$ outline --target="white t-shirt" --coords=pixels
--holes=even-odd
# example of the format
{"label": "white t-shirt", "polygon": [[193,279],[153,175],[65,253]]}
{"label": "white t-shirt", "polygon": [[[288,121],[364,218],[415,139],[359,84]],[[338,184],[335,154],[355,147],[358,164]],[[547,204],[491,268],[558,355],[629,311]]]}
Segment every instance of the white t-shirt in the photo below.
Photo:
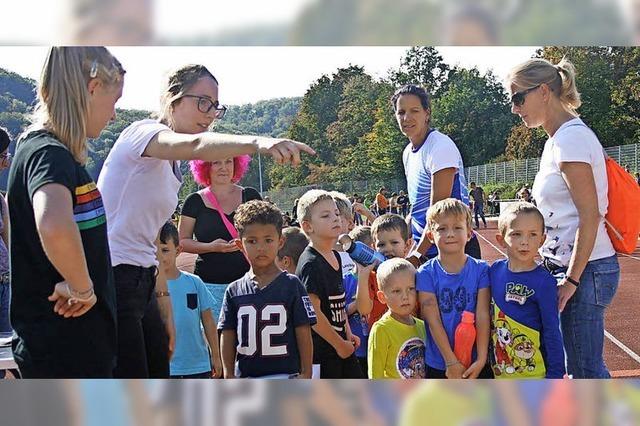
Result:
{"label": "white t-shirt", "polygon": [[551,138],[546,141],[541,159],[539,171],[536,176],[532,190],[532,194],[545,219],[547,238],[540,251],[541,255],[547,257],[564,266],[568,265],[574,247],[579,218],[577,209],[559,169],[560,162],[581,162],[590,164],[593,172],[597,195],[598,207],[601,218],[598,227],[596,241],[589,260],[595,260],[612,256],[615,252],[605,229],[604,218],[608,205],[608,185],[605,162],[602,146],[594,133],[578,117],[564,123]]}
{"label": "white t-shirt", "polygon": [[357,267],[355,261],[350,257],[348,253],[343,251],[339,251],[338,254],[340,255],[342,267],[342,274],[343,278],[348,275],[352,273],[357,273]]}
{"label": "white t-shirt", "polygon": [[178,162],[146,157],[142,155],[151,139],[161,131],[171,129],[155,120],[147,119],[133,123],[122,132],[107,156],[98,179],[97,185],[101,193],[107,216],[108,234],[112,265],[125,264],[147,267],[157,265],[155,241],[161,227],[170,218],[178,203],[178,192],[182,182]]}
{"label": "white t-shirt", "polygon": [[[403,152],[403,161],[407,183],[408,195],[411,205],[411,227],[413,239],[418,243],[426,227],[426,214],[431,202],[431,183],[433,174],[448,168],[453,168],[457,170],[453,183],[451,197],[461,200],[464,204],[469,205],[469,197],[462,157],[455,143],[447,136],[434,129],[428,135],[425,142],[415,151],[411,142],[406,146]],[[437,248],[433,244],[427,252],[428,256],[437,254]]]}

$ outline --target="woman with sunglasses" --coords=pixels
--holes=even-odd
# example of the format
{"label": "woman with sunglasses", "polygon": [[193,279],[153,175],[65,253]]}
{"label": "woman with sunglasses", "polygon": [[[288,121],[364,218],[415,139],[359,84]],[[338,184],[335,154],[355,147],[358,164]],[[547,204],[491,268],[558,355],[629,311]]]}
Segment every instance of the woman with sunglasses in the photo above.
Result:
{"label": "woman with sunglasses", "polygon": [[122,132],[109,153],[98,179],[98,186],[103,196],[108,221],[109,241],[115,276],[118,316],[118,361],[114,375],[121,378],[169,377],[169,358],[174,346],[175,332],[166,280],[157,260],[155,241],[162,226],[171,216],[178,203],[178,192],[182,182],[178,160],[195,160],[214,161],[258,152],[271,155],[277,163],[299,164],[301,152],[314,153],[307,145],[294,141],[253,136],[216,134],[208,131],[213,121],[222,117],[227,109],[218,103],[218,81],[203,65],[188,65],[170,74],[167,86],[162,96],[159,118],[134,122]]}
{"label": "woman with sunglasses", "polygon": [[520,116],[527,127],[534,128],[542,126],[549,138],[545,144],[539,169],[532,190],[532,194],[545,218],[546,238],[541,250],[545,266],[560,279],[558,290],[558,302],[567,361],[567,371],[575,378],[610,378],[603,359],[604,323],[605,310],[612,300],[618,286],[620,270],[616,255],[605,228],[604,218],[608,205],[607,193],[608,185],[603,149],[597,137],[579,117],[576,111],[581,105],[580,95],[576,87],[574,66],[565,58],[556,65],[542,59],[532,59],[515,67],[506,80],[511,94],[512,112]]}

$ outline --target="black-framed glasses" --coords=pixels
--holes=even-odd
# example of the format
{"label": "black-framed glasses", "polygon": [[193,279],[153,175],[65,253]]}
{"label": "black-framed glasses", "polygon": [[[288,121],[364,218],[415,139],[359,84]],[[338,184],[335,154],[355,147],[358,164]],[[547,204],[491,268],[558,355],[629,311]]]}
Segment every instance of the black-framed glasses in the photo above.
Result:
{"label": "black-framed glasses", "polygon": [[540,87],[541,86],[540,84],[531,88],[515,93],[511,96],[511,103],[515,106],[519,107],[523,105],[525,102],[526,95]]}
{"label": "black-framed glasses", "polygon": [[180,97],[189,97],[198,99],[197,106],[199,111],[203,113],[209,113],[214,108],[216,113],[215,118],[219,119],[223,118],[228,108],[224,105],[220,105],[217,101],[212,101],[211,99],[202,96],[185,94]]}

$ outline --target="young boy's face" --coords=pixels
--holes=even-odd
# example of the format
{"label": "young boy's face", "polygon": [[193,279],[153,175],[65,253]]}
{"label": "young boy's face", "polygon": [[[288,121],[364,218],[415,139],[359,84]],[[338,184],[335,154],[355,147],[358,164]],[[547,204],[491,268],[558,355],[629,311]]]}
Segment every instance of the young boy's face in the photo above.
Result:
{"label": "young boy's face", "polygon": [[416,305],[417,296],[415,282],[415,272],[410,270],[403,270],[395,273],[389,277],[383,291],[378,291],[378,296],[379,300],[387,305],[392,313],[404,316],[411,315]]}
{"label": "young boy's face", "polygon": [[181,250],[181,246],[176,246],[172,239],[168,238],[166,243],[160,242],[159,247],[160,248],[159,257],[160,267],[162,267],[164,271],[168,271],[175,267],[176,263],[176,257],[180,254]]}
{"label": "young boy's face", "polygon": [[471,237],[471,230],[468,225],[467,219],[464,215],[446,214],[438,218],[431,228],[427,231],[429,239],[434,243],[441,254],[449,254],[464,253],[465,246]]}
{"label": "young boy's face", "polygon": [[505,231],[505,235],[497,234],[496,238],[502,247],[506,248],[509,259],[514,259],[524,263],[529,263],[534,262],[539,249],[545,240],[545,235],[543,231],[543,224],[537,215],[528,213],[520,213],[509,223]]}
{"label": "young boy's face", "polygon": [[327,199],[318,202],[312,207],[310,221],[303,221],[303,225],[305,232],[307,235],[325,238],[337,238],[342,232],[343,234],[340,215],[336,203],[332,200]]}
{"label": "young boy's face", "polygon": [[379,252],[383,254],[388,258],[393,258],[398,257],[402,258],[406,257],[413,244],[413,240],[411,238],[405,241],[402,237],[401,231],[398,229],[392,229],[388,230],[377,230],[374,240],[375,242],[375,249]]}
{"label": "young boy's face", "polygon": [[284,242],[275,225],[269,224],[250,224],[245,227],[241,236],[241,243],[243,248],[252,267],[265,268],[273,264],[276,259],[278,251]]}

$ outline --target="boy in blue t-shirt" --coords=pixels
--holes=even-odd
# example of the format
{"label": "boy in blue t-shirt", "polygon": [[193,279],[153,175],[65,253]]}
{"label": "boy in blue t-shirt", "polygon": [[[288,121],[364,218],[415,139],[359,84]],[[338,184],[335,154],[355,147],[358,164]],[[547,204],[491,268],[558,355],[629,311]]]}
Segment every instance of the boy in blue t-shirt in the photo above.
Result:
{"label": "boy in blue t-shirt", "polygon": [[309,296],[298,278],[283,271],[276,265],[276,258],[283,243],[282,234],[283,220],[281,211],[269,202],[254,200],[241,205],[237,210],[234,219],[242,247],[250,264],[250,270],[241,278],[230,284],[226,289],[218,327],[221,331],[221,349],[225,378],[288,377],[311,378],[313,350],[311,328],[316,322],[316,314]]}
{"label": "boy in blue t-shirt", "polygon": [[[469,208],[459,200],[449,198],[436,203],[427,211],[427,237],[438,248],[438,255],[419,268],[416,280],[421,310],[421,317],[427,325],[426,356],[427,378],[491,378],[490,368],[486,368],[489,341],[490,323],[489,305],[490,301],[488,266],[484,261],[475,259],[465,254],[465,246],[471,237],[472,220]],[[475,313],[476,339],[471,359],[471,365],[464,367],[454,353],[455,343],[455,332],[464,311]]]}
{"label": "boy in blue t-shirt", "polygon": [[559,327],[557,289],[556,279],[534,260],[545,239],[543,216],[535,206],[529,203],[522,202],[511,205],[502,212],[498,221],[499,232],[496,236],[498,243],[506,249],[508,258],[497,261],[490,268],[492,307],[492,321],[491,336],[493,344],[491,362],[496,378],[562,378],[565,372],[563,341]]}
{"label": "boy in blue t-shirt", "polygon": [[[214,300],[202,281],[198,276],[177,270],[176,259],[181,250],[178,232],[173,223],[167,222],[160,231],[159,244],[161,265],[167,278],[167,284],[172,304],[174,322],[176,330],[176,339],[175,350],[170,362],[170,377],[175,378],[222,378],[222,367],[215,321],[212,312]],[[201,324],[208,344],[204,341]]]}

